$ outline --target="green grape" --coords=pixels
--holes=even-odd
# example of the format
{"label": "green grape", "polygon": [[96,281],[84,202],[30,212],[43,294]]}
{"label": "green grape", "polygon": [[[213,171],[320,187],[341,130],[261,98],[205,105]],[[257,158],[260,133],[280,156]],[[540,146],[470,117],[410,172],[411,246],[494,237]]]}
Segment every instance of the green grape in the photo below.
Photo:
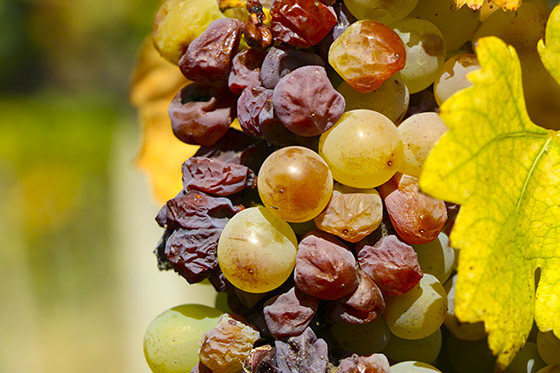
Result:
{"label": "green grape", "polygon": [[547,365],[560,365],[560,339],[556,337],[552,331],[544,333],[539,331],[537,337],[537,345],[539,354]]}
{"label": "green grape", "polygon": [[458,339],[449,333],[444,333],[443,351],[454,371],[458,373],[494,373],[494,368],[496,359],[492,354],[488,347],[487,340],[485,339],[478,341],[466,341]]}
{"label": "green grape", "polygon": [[419,0],[402,0],[398,1],[392,0],[344,0],[344,3],[350,12],[358,19],[370,19],[378,21],[385,24],[391,24],[405,18],[415,7],[418,1]]}
{"label": "green grape", "polygon": [[444,323],[448,330],[457,338],[469,341],[476,341],[484,339],[486,335],[483,322],[471,323],[460,322],[455,315],[454,298],[455,296],[456,284],[458,276],[456,275],[446,283],[444,287],[447,291],[448,304],[446,317]]}
{"label": "green grape", "polygon": [[442,343],[442,336],[441,329],[437,329],[437,331],[429,336],[428,337],[416,340],[406,340],[393,335],[390,339],[388,344],[382,352],[389,358],[397,362],[411,360],[419,361],[432,364],[435,361],[441,349]]}
{"label": "green grape", "polygon": [[182,373],[189,372],[198,362],[198,352],[200,339],[207,331],[215,327],[222,314],[219,310],[207,306],[192,304],[188,304],[175,307],[165,311],[155,318],[147,328],[144,338],[144,355],[149,366],[154,373]]}
{"label": "green grape", "polygon": [[375,321],[361,325],[338,323],[334,324],[331,329],[331,334],[341,347],[346,350],[354,352],[364,356],[374,353],[381,352],[387,345],[391,337],[391,333],[386,323],[380,316]]}
{"label": "green grape", "polygon": [[472,84],[466,77],[469,72],[481,69],[475,54],[460,54],[450,58],[445,62],[439,75],[434,82],[434,96],[439,106],[452,95],[458,91],[472,86]]}
{"label": "green grape", "polygon": [[328,164],[336,181],[346,185],[358,188],[373,188],[386,182],[396,173],[403,160],[403,145],[398,131],[393,122],[380,113],[370,110],[355,110],[344,113],[334,127],[321,135],[319,145],[319,153]]}
{"label": "green grape", "polygon": [[398,130],[403,143],[404,151],[404,161],[399,168],[399,172],[418,178],[420,177],[423,165],[428,156],[431,149],[436,142],[447,129],[447,128],[437,113],[428,112],[416,114],[408,118],[399,125]]}
{"label": "green grape", "polygon": [[433,275],[425,274],[417,285],[405,294],[395,297],[386,297],[386,308],[384,314],[385,319],[389,328],[393,334],[405,339],[419,339],[427,337],[435,332],[443,323],[445,318],[447,306],[447,299],[445,291],[440,282]]}
{"label": "green grape", "polygon": [[262,293],[270,291],[278,287],[288,279],[295,265],[298,243],[294,232],[286,222],[276,217],[267,209],[263,207],[252,207],[244,210],[234,216],[226,225],[220,237],[218,244],[218,259],[219,265],[225,277],[236,287],[244,291],[252,293]]}
{"label": "green grape", "polygon": [[543,368],[536,372],[538,373],[560,373],[560,365],[549,365],[544,368]]}
{"label": "green grape", "polygon": [[458,9],[455,4],[455,0],[419,0],[417,5],[408,18],[420,18],[432,22],[442,32],[448,52],[457,50],[467,42],[471,40],[480,22],[478,12],[472,11],[469,7],[465,6]]}
{"label": "green grape", "polygon": [[422,362],[414,361],[407,361],[405,362],[401,362],[390,367],[392,373],[423,373],[438,372],[442,372],[430,364]]}
{"label": "green grape", "polygon": [[532,342],[527,342],[523,348],[519,351],[514,359],[504,372],[505,373],[536,373],[540,369],[546,366],[545,362],[542,360],[538,353],[538,349],[536,344]]}
{"label": "green grape", "polygon": [[398,76],[398,73],[387,80],[377,89],[368,93],[361,93],[352,88],[348,83],[344,82],[338,86],[337,90],[344,96],[346,103],[346,111],[358,109],[367,109],[376,111],[386,116],[395,123],[399,123],[408,110],[409,100],[409,96],[407,87]]}
{"label": "green grape", "polygon": [[439,29],[432,23],[422,19],[408,18],[399,22],[392,26],[394,30],[404,42],[406,51],[406,63],[404,68],[399,72],[402,79],[407,86],[410,94],[419,92],[430,86],[436,79],[444,63],[446,54],[446,48],[443,36]]}
{"label": "green grape", "polygon": [[200,0],[166,0],[161,6],[156,14],[153,26],[153,40],[155,46],[164,58],[176,65],[184,51],[193,40],[200,36],[210,23],[217,19],[225,17],[220,10],[216,1]]}
{"label": "green grape", "polygon": [[427,244],[413,245],[414,248],[418,256],[418,261],[423,272],[434,275],[442,284],[448,279],[453,269],[453,265],[455,256],[454,250],[449,245],[449,239],[445,233],[440,233],[437,239]]}
{"label": "green grape", "polygon": [[276,151],[265,160],[260,169],[258,176],[258,191],[264,205],[275,215],[289,222],[306,222],[316,217],[327,205],[332,195],[333,178],[328,166],[322,158],[315,152],[307,148],[298,146],[289,146]]}

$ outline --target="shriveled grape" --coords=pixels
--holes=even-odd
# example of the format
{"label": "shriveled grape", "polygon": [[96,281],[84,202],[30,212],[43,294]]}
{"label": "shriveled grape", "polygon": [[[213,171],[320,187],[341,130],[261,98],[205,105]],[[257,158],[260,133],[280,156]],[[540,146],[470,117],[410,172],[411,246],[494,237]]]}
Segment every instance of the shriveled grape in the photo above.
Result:
{"label": "shriveled grape", "polygon": [[265,52],[253,49],[250,49],[241,51],[233,57],[231,71],[228,80],[228,85],[230,89],[234,94],[239,95],[243,92],[244,89],[250,86],[256,86],[260,85],[260,73],[262,64],[266,54]]}
{"label": "shriveled grape", "polygon": [[237,114],[240,125],[244,132],[255,137],[262,135],[261,126],[260,115],[266,104],[272,97],[273,91],[264,88],[260,86],[249,86],[243,91],[237,102]]}
{"label": "shriveled grape", "polygon": [[277,366],[280,372],[293,373],[305,372],[314,373],[322,373],[326,372],[328,364],[328,350],[327,343],[322,339],[318,339],[312,329],[308,327],[300,336],[294,337],[290,337],[286,342],[279,340],[275,340]]}
{"label": "shriveled grape", "polygon": [[276,350],[273,346],[269,345],[265,345],[256,348],[252,350],[243,365],[244,372],[255,373],[272,373],[276,372]]}
{"label": "shriveled grape", "polygon": [[374,354],[367,356],[360,356],[353,354],[352,356],[345,359],[341,360],[338,368],[338,373],[390,373],[390,369],[389,362],[384,354]]}
{"label": "shriveled grape", "polygon": [[272,90],[282,78],[291,72],[301,67],[310,65],[319,66],[324,66],[324,63],[320,56],[311,52],[288,47],[286,46],[279,46],[270,48],[263,61],[260,74],[260,78],[264,87]]}

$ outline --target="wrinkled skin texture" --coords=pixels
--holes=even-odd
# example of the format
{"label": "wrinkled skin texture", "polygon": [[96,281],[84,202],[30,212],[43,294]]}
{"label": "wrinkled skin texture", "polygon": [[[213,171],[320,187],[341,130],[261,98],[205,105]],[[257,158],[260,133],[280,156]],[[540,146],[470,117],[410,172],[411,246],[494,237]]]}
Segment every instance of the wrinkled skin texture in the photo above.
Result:
{"label": "wrinkled skin texture", "polygon": [[244,363],[243,370],[244,368],[244,372],[253,373],[273,373],[278,372],[276,365],[276,349],[270,345],[266,345],[255,348],[251,351],[249,356]]}
{"label": "wrinkled skin texture", "polygon": [[201,363],[200,362],[189,372],[192,373],[212,373],[212,371]]}
{"label": "wrinkled skin texture", "polygon": [[188,79],[199,82],[206,82],[211,83],[217,80],[222,80],[227,79],[231,69],[233,55],[237,50],[240,42],[242,22],[238,20],[229,18],[214,20],[203,33],[189,45],[186,51],[179,61],[179,66],[182,72]]}
{"label": "wrinkled skin texture", "polygon": [[337,323],[363,324],[375,321],[382,313],[385,307],[385,302],[381,291],[372,279],[361,270],[359,272],[360,281],[358,287],[354,293],[336,302],[332,302],[328,304],[328,309],[327,314],[330,321]]}
{"label": "wrinkled skin texture", "polygon": [[297,47],[308,48],[319,43],[337,23],[337,18],[333,9],[315,0],[276,0],[273,4],[271,11],[272,21],[272,30],[275,41],[289,44]]}
{"label": "wrinkled skin texture", "polygon": [[305,66],[295,70],[281,79],[274,89],[273,98],[274,109],[277,116],[284,125],[292,132],[301,136],[317,136],[331,128],[338,120],[344,112],[345,104],[344,97],[334,89],[323,67],[315,66]]}
{"label": "wrinkled skin texture", "polygon": [[362,270],[375,281],[385,295],[397,296],[405,293],[411,289],[419,282],[423,275],[418,262],[417,255],[413,248],[401,241],[395,235],[390,235],[381,238],[378,242],[373,245],[362,245],[358,244],[358,261]]}
{"label": "wrinkled skin texture", "polygon": [[329,51],[329,62],[332,66],[348,84],[358,91],[364,93],[370,92],[380,87],[383,82],[398,71],[404,69],[406,58],[406,52],[404,44],[400,38],[393,30],[381,23],[371,20],[363,20],[354,23],[347,28],[340,37],[333,42]]}
{"label": "wrinkled skin texture", "polygon": [[243,363],[247,358],[252,349],[254,344],[260,337],[259,332],[252,327],[239,320],[237,320],[228,314],[224,314],[215,328],[205,333],[200,342],[199,358],[202,363],[214,372],[232,373],[241,372]]}
{"label": "wrinkled skin texture", "polygon": [[339,368],[337,373],[390,373],[390,366],[387,358],[384,354],[376,353],[368,356],[359,356],[355,354],[347,358],[340,361]]}
{"label": "wrinkled skin texture", "polygon": [[319,55],[313,53],[284,46],[271,47],[263,61],[260,73],[260,78],[264,87],[272,90],[284,76],[301,67],[311,65],[324,66],[324,62]]}
{"label": "wrinkled skin texture", "polygon": [[329,49],[332,44],[350,25],[356,21],[356,19],[350,12],[344,4],[344,2],[337,2],[332,6],[335,13],[337,17],[337,24],[333,28],[322,41],[318,45],[321,56],[327,61],[328,59],[328,53]]}
{"label": "wrinkled skin texture", "polygon": [[238,100],[237,105],[238,119],[244,132],[252,136],[257,137],[262,135],[260,119],[260,115],[268,100],[271,100],[273,91],[259,86],[250,86],[244,90]]}
{"label": "wrinkled skin texture", "polygon": [[292,288],[288,292],[272,298],[265,303],[263,309],[266,324],[272,336],[276,339],[300,335],[307,327],[317,312],[319,300],[302,292],[296,288]]}
{"label": "wrinkled skin texture", "polygon": [[381,198],[378,194],[353,193],[341,194],[334,193],[326,208],[314,221],[317,228],[337,236],[347,241],[354,243],[358,242],[363,239],[377,229],[382,220],[383,214],[383,208]]}
{"label": "wrinkled skin texture", "polygon": [[444,201],[434,199],[420,192],[417,179],[410,176],[397,173],[393,178],[379,188],[380,193],[383,197],[388,214],[395,230],[401,239],[410,244],[424,244],[435,240],[444,227],[447,220],[447,210]]}
{"label": "wrinkled skin texture", "polygon": [[183,164],[182,169],[183,176],[182,179],[184,190],[197,190],[219,196],[228,196],[239,192],[248,187],[256,187],[255,174],[248,168],[244,166],[231,163],[226,163],[215,159],[200,157],[191,157]]}
{"label": "wrinkled skin texture", "polygon": [[359,281],[355,258],[348,248],[333,236],[319,230],[315,230],[306,235],[302,240],[299,245],[294,276],[297,287],[304,292],[317,298],[328,300],[336,300],[348,295],[355,291],[358,286]]}
{"label": "wrinkled skin texture", "polygon": [[240,95],[244,89],[250,86],[256,86],[260,85],[260,73],[262,64],[266,54],[265,52],[253,49],[244,50],[235,55],[233,59],[231,71],[228,80],[228,85],[232,93],[236,95]]}
{"label": "wrinkled skin texture", "polygon": [[214,145],[227,131],[231,123],[236,116],[236,99],[226,86],[219,86],[207,85],[199,83],[192,83],[183,88],[173,99],[169,107],[169,114],[173,132],[178,139],[188,144],[208,146]]}
{"label": "wrinkled skin texture", "polygon": [[328,350],[327,343],[322,339],[318,339],[312,329],[308,327],[300,336],[294,337],[290,337],[286,343],[280,340],[275,341],[277,365],[280,373],[299,373],[303,372],[310,373],[325,373],[328,365]]}

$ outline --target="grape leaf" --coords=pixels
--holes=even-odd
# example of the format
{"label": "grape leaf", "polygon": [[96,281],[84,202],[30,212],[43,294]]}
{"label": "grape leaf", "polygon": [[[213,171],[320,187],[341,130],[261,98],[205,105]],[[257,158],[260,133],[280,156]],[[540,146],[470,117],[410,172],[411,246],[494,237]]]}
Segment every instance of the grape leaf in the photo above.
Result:
{"label": "grape leaf", "polygon": [[[490,2],[494,6],[496,6],[504,10],[510,10],[514,11],[518,9],[521,4],[521,0],[494,0]],[[479,10],[483,5],[486,0],[455,0],[457,7],[461,7],[465,5],[474,10]]]}
{"label": "grape leaf", "polygon": [[[470,74],[469,78],[475,85],[454,95],[441,106],[441,117],[450,130],[438,141],[425,164],[419,183],[423,191],[437,198],[461,204],[461,209],[450,237],[453,247],[460,248],[459,273],[455,303],[457,315],[461,321],[472,322],[484,321],[490,348],[498,357],[498,368],[504,370],[525,342],[535,319],[540,330],[545,331],[553,329],[556,335],[560,335],[560,142],[556,132],[539,127],[531,122],[525,107],[519,60],[514,49],[496,37],[480,38],[476,49],[481,69]],[[540,281],[535,295],[535,271],[540,267]]]}
{"label": "grape leaf", "polygon": [[556,6],[553,10],[549,18],[545,35],[546,42],[541,40],[538,45],[538,50],[544,65],[554,78],[560,83],[560,6]]}

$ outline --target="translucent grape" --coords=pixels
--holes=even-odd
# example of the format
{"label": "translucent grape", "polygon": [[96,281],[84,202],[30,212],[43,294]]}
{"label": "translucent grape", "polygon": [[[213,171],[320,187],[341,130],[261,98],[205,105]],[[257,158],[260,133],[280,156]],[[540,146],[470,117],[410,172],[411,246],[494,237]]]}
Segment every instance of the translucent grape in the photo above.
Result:
{"label": "translucent grape", "polygon": [[419,339],[427,337],[435,332],[443,323],[445,318],[447,306],[447,297],[444,289],[440,282],[432,275],[425,274],[419,283],[407,293],[396,297],[386,297],[385,319],[392,333],[403,339]]}
{"label": "translucent grape", "polygon": [[243,291],[254,293],[263,293],[274,289],[281,285],[290,275],[295,265],[297,250],[297,239],[290,226],[284,221],[274,216],[269,210],[262,207],[252,207],[244,210],[237,214],[228,222],[221,235],[218,245],[218,261],[221,269],[227,280]]}
{"label": "translucent grape", "polygon": [[456,51],[467,42],[471,40],[480,22],[478,13],[472,10],[467,6],[463,6],[458,9],[455,4],[455,0],[419,0],[417,5],[408,18],[418,18],[426,20],[433,23],[440,30],[444,37],[447,51]]}
{"label": "translucent grape", "polygon": [[367,109],[376,111],[386,116],[395,123],[399,123],[407,111],[409,104],[409,95],[407,87],[401,79],[395,74],[384,82],[380,87],[373,91],[368,93],[361,93],[352,88],[347,82],[342,82],[337,89],[344,97],[346,102],[346,111],[358,109]]}
{"label": "translucent grape", "polygon": [[359,19],[372,19],[387,24],[391,24],[404,18],[413,10],[418,2],[418,0],[402,0],[398,1],[390,0],[344,0],[344,2],[347,7],[354,16]]}
{"label": "translucent grape", "polygon": [[402,362],[394,365],[390,367],[391,369],[391,373],[426,373],[441,372],[441,371],[429,364],[421,362],[415,361],[405,361],[407,362]]}
{"label": "translucent grape", "polygon": [[445,233],[440,233],[437,239],[427,244],[413,245],[414,249],[418,256],[418,261],[423,272],[434,275],[442,284],[448,279],[453,269],[453,265],[455,257],[455,252],[449,245],[449,239]]}
{"label": "translucent grape", "polygon": [[384,319],[380,317],[374,321],[366,324],[360,325],[341,323],[337,323],[332,326],[331,332],[335,340],[346,350],[355,352],[361,355],[368,355],[372,353],[379,352],[385,348],[391,337],[391,333]]}
{"label": "translucent grape", "polygon": [[399,125],[398,130],[403,141],[404,153],[404,161],[399,169],[399,172],[418,178],[422,170],[422,166],[427,158],[432,147],[443,133],[447,131],[447,128],[437,113],[427,112],[414,115],[408,118]]}
{"label": "translucent grape", "polygon": [[514,359],[504,372],[505,373],[535,373],[542,368],[546,366],[545,362],[541,358],[538,353],[538,349],[536,344],[532,342],[527,342],[523,348],[518,352]]}
{"label": "translucent grape", "polygon": [[469,341],[476,341],[484,339],[486,335],[483,322],[471,323],[460,322],[455,315],[455,294],[457,278],[457,275],[456,275],[446,283],[444,287],[446,289],[448,302],[447,312],[444,323],[448,330],[457,338]]}
{"label": "translucent grape", "polygon": [[305,222],[314,218],[326,207],[332,194],[333,178],[328,166],[318,154],[304,147],[292,146],[280,149],[269,156],[262,165],[258,177],[258,189],[261,199],[266,207],[275,215],[289,222]]}
{"label": "translucent grape", "polygon": [[438,28],[430,22],[422,19],[408,18],[392,26],[394,31],[398,34],[405,44],[406,52],[406,64],[400,74],[402,79],[407,86],[410,94],[421,91],[430,86],[436,79],[442,67],[445,60],[446,52],[445,42],[442,34]]}
{"label": "translucent grape", "polygon": [[403,161],[403,145],[398,131],[394,124],[386,116],[371,110],[353,110],[345,113],[333,128],[321,135],[319,145],[319,153],[328,164],[332,172],[334,179],[343,184],[358,188],[371,188],[381,185],[392,177]]}
{"label": "translucent grape", "polygon": [[383,351],[390,359],[398,362],[402,361],[413,360],[419,361],[431,364],[435,361],[441,349],[442,343],[442,336],[441,329],[437,329],[436,332],[428,336],[428,337],[416,340],[406,340],[393,335],[388,344]]}
{"label": "translucent grape", "polygon": [[539,331],[537,337],[537,345],[539,354],[542,358],[546,364],[553,365],[560,365],[560,339],[556,337],[552,331],[544,333]]}
{"label": "translucent grape", "polygon": [[182,373],[190,371],[198,362],[198,355],[199,341],[205,332],[216,326],[222,313],[216,309],[201,305],[189,304],[175,307],[165,311],[155,318],[147,328],[144,338],[144,355],[151,370],[155,373]]}
{"label": "translucent grape", "polygon": [[480,69],[477,58],[475,54],[460,54],[450,58],[445,62],[439,75],[434,82],[434,95],[437,102],[440,105],[452,95],[456,92],[471,86],[473,84],[467,79],[466,75],[472,71]]}

